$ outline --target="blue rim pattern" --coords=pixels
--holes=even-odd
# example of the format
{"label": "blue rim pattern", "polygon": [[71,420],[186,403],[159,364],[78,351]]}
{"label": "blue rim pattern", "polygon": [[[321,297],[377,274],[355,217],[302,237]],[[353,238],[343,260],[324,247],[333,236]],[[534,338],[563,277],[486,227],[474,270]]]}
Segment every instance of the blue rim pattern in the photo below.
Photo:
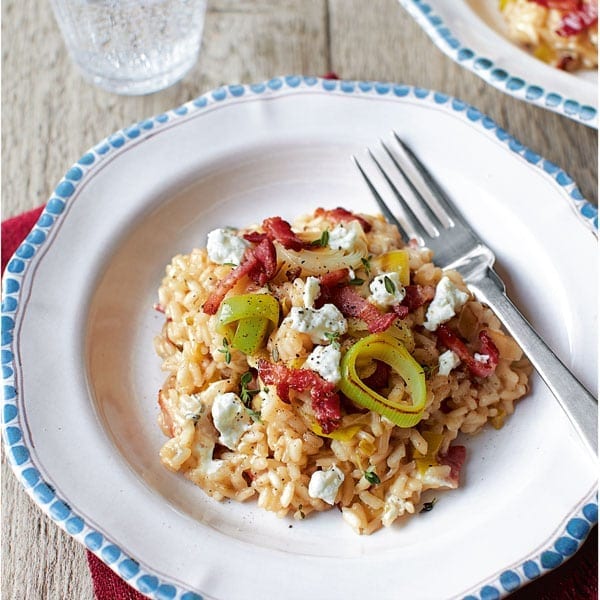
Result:
{"label": "blue rim pattern", "polygon": [[472,49],[466,46],[456,37],[443,20],[425,0],[398,0],[402,5],[417,21],[442,52],[458,63],[497,88],[517,98],[558,113],[591,127],[598,129],[598,112],[596,107],[582,104],[553,91],[545,89],[539,85],[526,82],[523,78],[512,75],[502,68],[496,66],[492,60],[484,56],[480,56]]}
{"label": "blue rim pattern", "polygon": [[[5,448],[10,465],[30,496],[53,521],[91,551],[136,590],[155,600],[202,600],[203,596],[162,579],[120,549],[105,534],[96,530],[75,513],[64,499],[59,498],[50,482],[44,480],[36,466],[24,441],[17,404],[18,390],[16,385],[13,335],[23,279],[32,260],[48,238],[52,228],[60,219],[68,203],[74,201],[77,189],[105,158],[118,152],[130,142],[146,135],[152,135],[164,125],[223,102],[234,102],[240,98],[291,94],[295,91],[378,97],[383,96],[416,100],[443,108],[482,128],[486,134],[501,141],[514,153],[552,178],[576,209],[578,219],[595,233],[598,227],[598,210],[585,200],[573,181],[564,171],[527,148],[474,107],[445,94],[401,84],[379,82],[332,80],[292,75],[252,85],[232,85],[218,88],[168,112],[140,122],[112,134],[84,154],[68,171],[56,187],[38,221],[8,263],[3,279],[3,295],[1,325],[1,360],[3,380],[2,431]],[[580,507],[575,507],[566,524],[546,545],[544,549],[529,557],[519,566],[490,577],[477,591],[465,596],[464,600],[490,600],[502,597],[559,565],[576,552],[597,520],[598,505],[596,496],[589,496]]]}

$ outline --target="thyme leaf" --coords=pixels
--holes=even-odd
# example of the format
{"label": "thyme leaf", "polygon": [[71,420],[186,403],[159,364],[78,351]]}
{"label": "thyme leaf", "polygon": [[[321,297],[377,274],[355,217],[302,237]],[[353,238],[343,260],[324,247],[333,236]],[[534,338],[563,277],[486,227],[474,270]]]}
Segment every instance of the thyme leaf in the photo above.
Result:
{"label": "thyme leaf", "polygon": [[326,247],[328,245],[329,239],[329,232],[328,230],[324,230],[321,235],[319,239],[314,240],[309,244],[312,246],[322,247]]}
{"label": "thyme leaf", "polygon": [[374,466],[371,465],[364,473],[364,477],[369,483],[373,485],[377,485],[381,483],[381,481],[379,477],[375,472],[374,470]]}
{"label": "thyme leaf", "polygon": [[396,290],[396,287],[394,283],[389,277],[389,276],[385,275],[384,278],[384,284],[386,291],[390,294],[394,294]]}
{"label": "thyme leaf", "polygon": [[231,361],[231,354],[228,341],[227,338],[223,338],[223,347],[218,349],[218,352],[223,353],[225,356],[225,361],[228,365]]}

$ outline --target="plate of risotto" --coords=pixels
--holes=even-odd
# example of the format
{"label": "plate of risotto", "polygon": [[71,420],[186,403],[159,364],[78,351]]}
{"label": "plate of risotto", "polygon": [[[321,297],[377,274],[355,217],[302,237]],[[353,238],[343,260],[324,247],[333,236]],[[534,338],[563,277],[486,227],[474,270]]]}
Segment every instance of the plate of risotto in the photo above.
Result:
{"label": "plate of risotto", "polygon": [[506,93],[597,128],[597,59],[598,53],[597,30],[598,9],[597,0],[460,0],[453,2],[438,0],[399,0],[403,5],[444,53],[488,82]]}
{"label": "plate of risotto", "polygon": [[[149,598],[236,600],[249,597],[316,598],[377,596],[416,599],[502,597],[561,564],[578,549],[597,520],[596,469],[565,415],[492,311],[473,296],[457,272],[440,269],[431,250],[405,238],[380,215],[351,158],[395,130],[416,150],[494,252],[512,299],[587,387],[596,391],[596,247],[597,213],[562,169],[533,154],[477,110],[447,96],[402,85],[324,80],[291,76],[255,85],[219,88],[183,106],[115,133],[84,154],[59,183],[38,223],[10,261],[3,282],[4,445],[14,471],[41,510]],[[444,576],[430,576],[443,563]]]}

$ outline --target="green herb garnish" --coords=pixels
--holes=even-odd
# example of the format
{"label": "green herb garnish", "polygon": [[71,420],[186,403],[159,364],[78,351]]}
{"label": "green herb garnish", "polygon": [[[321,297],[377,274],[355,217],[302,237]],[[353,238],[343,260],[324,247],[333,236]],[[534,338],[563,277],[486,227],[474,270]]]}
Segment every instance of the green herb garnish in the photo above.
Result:
{"label": "green herb garnish", "polygon": [[425,376],[427,378],[429,378],[436,374],[439,368],[439,365],[421,365]]}
{"label": "green herb garnish", "polygon": [[358,286],[362,285],[365,281],[364,279],[356,278],[349,280],[349,285]]}
{"label": "green herb garnish", "polygon": [[340,334],[336,332],[324,332],[324,337],[328,340],[332,347],[339,349],[340,347],[339,340],[339,336]]}
{"label": "green herb garnish", "polygon": [[370,259],[373,257],[371,256],[367,257],[369,258],[361,258],[361,262],[366,271],[367,275],[371,274],[370,273],[371,268]]}
{"label": "green herb garnish", "polygon": [[246,406],[246,410],[249,415],[254,422],[262,422],[261,415],[260,411],[256,411],[247,407]]}
{"label": "green herb garnish", "polygon": [[248,384],[252,382],[253,376],[251,372],[247,371],[242,375],[240,379],[241,387],[240,397],[243,403],[248,407],[254,395],[258,393],[258,390],[252,390],[247,388]]}
{"label": "green herb garnish", "polygon": [[321,235],[319,239],[314,240],[309,244],[312,246],[322,247],[326,247],[328,245],[329,239],[329,232],[328,230],[324,230]]}
{"label": "green herb garnish", "polygon": [[385,275],[384,278],[384,284],[386,291],[390,294],[394,294],[396,290],[396,287],[394,283],[390,278],[389,276]]}
{"label": "green herb garnish", "polygon": [[227,338],[223,338],[223,347],[218,349],[219,352],[224,354],[225,356],[225,361],[228,365],[231,361],[231,354],[228,341]]}
{"label": "green herb garnish", "polygon": [[374,468],[375,467],[371,466],[364,473],[364,477],[369,483],[373,485],[377,485],[381,483],[379,476],[375,473]]}

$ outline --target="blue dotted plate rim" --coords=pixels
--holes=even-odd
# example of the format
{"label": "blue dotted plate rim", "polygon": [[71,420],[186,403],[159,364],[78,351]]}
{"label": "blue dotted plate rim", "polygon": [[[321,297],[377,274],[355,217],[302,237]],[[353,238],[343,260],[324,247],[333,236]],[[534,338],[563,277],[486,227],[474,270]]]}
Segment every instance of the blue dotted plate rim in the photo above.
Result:
{"label": "blue dotted plate rim", "polygon": [[[270,97],[309,92],[366,97],[383,97],[427,103],[447,111],[480,128],[488,136],[499,141],[533,168],[539,169],[552,179],[575,210],[576,218],[589,230],[597,234],[599,212],[583,196],[567,173],[526,147],[476,108],[445,94],[407,85],[383,82],[336,80],[290,75],[255,84],[223,86],[208,92],[174,109],[139,122],[110,135],[83,155],[66,173],[54,190],[36,224],[8,262],[3,279],[1,363],[3,378],[2,419],[2,436],[9,464],[31,498],[53,521],[97,556],[132,587],[151,598],[158,600],[201,600],[211,596],[185,589],[155,574],[152,568],[142,565],[111,542],[110,537],[95,529],[71,509],[67,501],[59,497],[51,483],[44,480],[24,442],[18,411],[13,346],[13,334],[23,278],[69,203],[75,200],[79,186],[107,156],[112,157],[134,140],[142,141],[170,123],[175,123],[221,103],[233,103],[243,98]],[[569,514],[557,533],[544,546],[525,558],[522,563],[491,576],[466,595],[463,600],[490,600],[504,596],[562,563],[578,550],[597,520],[597,493],[593,490]]]}
{"label": "blue dotted plate rim", "polygon": [[429,3],[432,0],[399,0],[400,3],[423,29],[441,51],[461,66],[469,70],[496,88],[516,98],[552,111],[594,128],[598,129],[598,113],[597,106],[591,106],[534,83],[529,83],[522,77],[510,74],[505,68],[498,67],[489,57],[480,55],[477,51],[463,44]]}

